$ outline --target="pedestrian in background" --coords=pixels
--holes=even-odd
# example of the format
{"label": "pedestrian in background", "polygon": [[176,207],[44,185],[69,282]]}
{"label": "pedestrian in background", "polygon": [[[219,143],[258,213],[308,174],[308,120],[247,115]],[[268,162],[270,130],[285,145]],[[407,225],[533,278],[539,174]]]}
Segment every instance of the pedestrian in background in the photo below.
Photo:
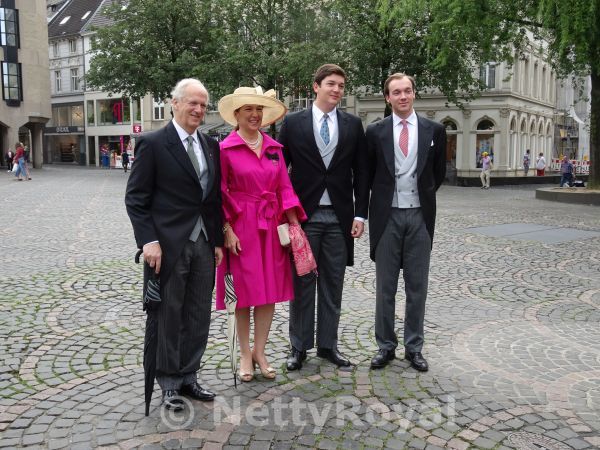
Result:
{"label": "pedestrian in background", "polygon": [[30,175],[29,165],[30,161],[30,153],[29,146],[25,145],[24,146],[24,153],[25,155],[24,166],[26,177],[30,180],[32,179]]}
{"label": "pedestrian in background", "polygon": [[16,180],[21,181],[23,180],[22,176],[27,178],[31,180],[28,174],[26,167],[25,154],[24,148],[22,143],[19,142],[15,144],[15,155],[13,159],[13,163],[18,165],[17,171],[15,173]]}
{"label": "pedestrian in background", "polygon": [[545,173],[546,161],[544,157],[542,152],[540,152],[536,160],[536,166],[537,176],[544,176]]}
{"label": "pedestrian in background", "polygon": [[11,172],[13,167],[13,159],[14,155],[12,151],[13,150],[8,150],[6,154],[5,155],[5,160],[7,164],[7,168],[8,168],[7,172]]}
{"label": "pedestrian in background", "polygon": [[531,150],[527,149],[524,155],[523,160],[523,165],[524,175],[527,177],[530,166],[530,151]]}
{"label": "pedestrian in background", "polygon": [[109,144],[102,144],[101,149],[100,147],[101,163],[101,167],[109,168],[110,164],[110,151],[108,145]]}
{"label": "pedestrian in background", "polygon": [[123,169],[125,173],[127,172],[129,163],[129,155],[127,150],[124,150],[121,156]]}
{"label": "pedestrian in background", "polygon": [[482,184],[482,189],[489,189],[490,187],[491,172],[492,166],[492,162],[488,152],[482,152],[482,169],[480,177]]}
{"label": "pedestrian in background", "polygon": [[566,184],[571,187],[573,183],[573,165],[566,154],[563,158],[561,165],[561,174],[560,187],[562,187]]}

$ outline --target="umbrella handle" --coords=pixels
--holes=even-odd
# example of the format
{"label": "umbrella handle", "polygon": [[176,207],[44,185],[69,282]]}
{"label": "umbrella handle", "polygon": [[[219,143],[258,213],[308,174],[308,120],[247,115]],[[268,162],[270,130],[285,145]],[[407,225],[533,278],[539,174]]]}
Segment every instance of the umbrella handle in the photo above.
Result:
{"label": "umbrella handle", "polygon": [[226,274],[231,274],[230,267],[230,254],[229,250],[226,249],[225,251],[226,261]]}

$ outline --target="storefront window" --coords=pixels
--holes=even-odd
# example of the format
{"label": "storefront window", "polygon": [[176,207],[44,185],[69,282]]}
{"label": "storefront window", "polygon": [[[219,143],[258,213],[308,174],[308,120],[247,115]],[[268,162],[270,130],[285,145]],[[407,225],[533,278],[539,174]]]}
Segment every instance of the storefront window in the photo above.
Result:
{"label": "storefront window", "polygon": [[71,125],[74,126],[83,126],[84,124],[83,111],[83,105],[77,105],[71,107]]}
{"label": "storefront window", "polygon": [[130,141],[130,136],[101,136],[99,140],[100,149],[99,147],[100,167],[109,168],[121,167],[121,155],[123,151],[127,151]]}
{"label": "storefront window", "polygon": [[127,124],[131,123],[130,116],[130,106],[128,98],[115,99],[97,100],[96,105],[96,110],[98,122],[98,125],[123,124]]}
{"label": "storefront window", "polygon": [[58,107],[58,121],[57,126],[69,126],[69,108],[68,106],[64,106],[62,107]]}
{"label": "storefront window", "polygon": [[74,105],[54,105],[52,108],[52,122],[47,126],[59,127],[80,126],[84,126],[83,111],[83,104],[78,104]]}
{"label": "storefront window", "polygon": [[87,124],[92,126],[95,125],[94,103],[94,101],[92,100],[88,100],[87,103]]}

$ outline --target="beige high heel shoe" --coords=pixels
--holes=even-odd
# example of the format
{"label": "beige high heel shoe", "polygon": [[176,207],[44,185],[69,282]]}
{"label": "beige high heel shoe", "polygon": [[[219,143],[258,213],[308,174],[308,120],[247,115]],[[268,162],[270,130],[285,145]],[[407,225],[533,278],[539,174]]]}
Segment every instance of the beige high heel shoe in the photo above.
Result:
{"label": "beige high heel shoe", "polygon": [[255,359],[253,357],[253,365],[255,369],[258,365],[258,367],[263,377],[271,380],[276,378],[277,374],[276,370],[273,367],[269,366],[265,368],[261,367]]}
{"label": "beige high heel shoe", "polygon": [[[248,382],[252,381],[254,377],[254,373],[252,372],[246,372],[242,371],[241,364],[241,360],[242,358],[240,356],[240,368],[238,371],[238,377],[240,381],[244,382]],[[253,362],[253,370],[254,368],[254,360],[252,360]]]}

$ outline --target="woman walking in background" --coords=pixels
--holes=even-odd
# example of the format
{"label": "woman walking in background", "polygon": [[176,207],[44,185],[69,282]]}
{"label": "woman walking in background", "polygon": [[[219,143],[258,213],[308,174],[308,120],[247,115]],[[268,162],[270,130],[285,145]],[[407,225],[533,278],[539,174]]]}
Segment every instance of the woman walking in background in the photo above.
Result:
{"label": "woman walking in background", "polygon": [[544,176],[545,173],[546,161],[544,157],[542,152],[540,152],[536,160],[536,166],[537,176]]}
{"label": "woman walking in background", "polygon": [[25,154],[24,145],[19,142],[15,144],[15,155],[13,159],[13,163],[18,165],[17,171],[15,173],[16,181],[21,181],[24,179],[21,177],[27,177],[30,181],[32,177],[29,177],[28,171],[26,167]]}

